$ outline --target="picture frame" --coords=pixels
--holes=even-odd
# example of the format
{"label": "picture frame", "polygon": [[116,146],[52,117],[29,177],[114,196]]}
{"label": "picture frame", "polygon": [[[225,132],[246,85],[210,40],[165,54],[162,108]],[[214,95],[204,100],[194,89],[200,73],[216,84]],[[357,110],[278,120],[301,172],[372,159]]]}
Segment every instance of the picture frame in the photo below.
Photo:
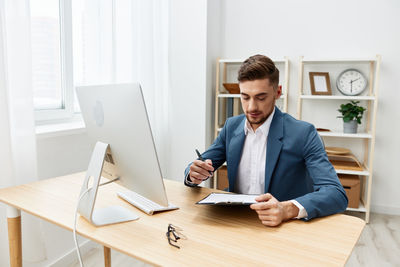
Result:
{"label": "picture frame", "polygon": [[313,95],[332,95],[329,73],[330,72],[309,72],[310,83],[311,93]]}

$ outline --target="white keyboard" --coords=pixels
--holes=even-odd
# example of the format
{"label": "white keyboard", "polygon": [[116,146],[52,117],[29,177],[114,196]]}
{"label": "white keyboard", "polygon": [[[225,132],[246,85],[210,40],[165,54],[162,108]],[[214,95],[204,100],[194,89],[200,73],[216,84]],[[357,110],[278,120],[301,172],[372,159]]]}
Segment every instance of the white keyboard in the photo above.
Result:
{"label": "white keyboard", "polygon": [[158,204],[140,195],[133,191],[125,191],[123,192],[117,192],[118,196],[134,206],[140,209],[146,213],[150,215],[151,215],[155,212],[160,211],[164,211],[177,209],[180,208],[176,206],[170,203],[169,203],[168,207],[165,207]]}

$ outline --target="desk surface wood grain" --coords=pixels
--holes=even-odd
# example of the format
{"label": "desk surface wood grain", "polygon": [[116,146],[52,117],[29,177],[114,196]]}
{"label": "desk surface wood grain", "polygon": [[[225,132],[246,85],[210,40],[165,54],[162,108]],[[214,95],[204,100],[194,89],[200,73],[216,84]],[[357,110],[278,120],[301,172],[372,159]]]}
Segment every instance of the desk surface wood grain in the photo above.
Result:
{"label": "desk surface wood grain", "polygon": [[[189,188],[178,182],[165,180],[165,184],[169,201],[179,206],[179,210],[158,213],[150,216],[142,212],[121,199],[116,194],[122,187],[115,183],[100,187],[97,199],[96,207],[103,207],[111,205],[119,205],[127,208],[140,216],[140,220],[95,228],[81,216],[78,221],[77,233],[101,244],[154,265],[169,266],[189,265],[194,266],[236,266],[285,265],[308,266],[312,265],[327,266],[343,266],[350,255],[365,225],[364,221],[358,218],[340,214],[312,220],[308,222],[292,220],[277,227],[266,227],[261,224],[255,212],[244,206],[217,206],[195,205],[196,202],[214,190],[206,188]],[[77,200],[84,177],[84,172],[8,188],[0,189],[0,201],[46,220],[72,231]],[[169,223],[181,227],[188,240],[178,240],[181,249],[177,249],[169,245],[165,234]]]}

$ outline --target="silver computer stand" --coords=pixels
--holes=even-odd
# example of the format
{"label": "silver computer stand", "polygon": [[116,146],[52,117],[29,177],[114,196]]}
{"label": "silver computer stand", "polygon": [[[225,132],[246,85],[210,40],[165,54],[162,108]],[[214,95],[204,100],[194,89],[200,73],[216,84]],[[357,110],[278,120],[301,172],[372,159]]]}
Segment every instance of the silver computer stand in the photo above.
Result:
{"label": "silver computer stand", "polygon": [[[90,222],[96,226],[99,226],[135,220],[139,218],[139,217],[127,209],[120,206],[111,206],[103,208],[94,209],[97,194],[104,165],[109,163],[104,160],[111,155],[110,149],[108,144],[100,142],[97,142],[91,157],[86,175],[80,194],[80,200],[78,208],[78,212]],[[92,180],[91,184],[88,183]]]}

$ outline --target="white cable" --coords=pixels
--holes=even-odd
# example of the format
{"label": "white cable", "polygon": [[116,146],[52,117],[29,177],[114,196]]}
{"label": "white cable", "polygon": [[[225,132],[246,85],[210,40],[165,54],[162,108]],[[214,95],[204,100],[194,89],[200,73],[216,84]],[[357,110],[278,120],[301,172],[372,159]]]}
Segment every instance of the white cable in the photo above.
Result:
{"label": "white cable", "polygon": [[79,246],[77,241],[76,228],[77,220],[78,210],[79,204],[82,198],[91,188],[89,188],[83,192],[80,196],[78,202],[75,212],[74,224],[73,233],[74,241],[78,256],[79,260],[80,266],[83,267],[83,264],[80,252]]}
{"label": "white cable", "polygon": [[[75,212],[74,224],[73,233],[74,241],[78,256],[80,265],[82,267],[84,266],[83,263],[80,252],[79,246],[77,240],[76,227],[77,223],[77,219],[79,204],[84,195],[91,189],[93,188],[91,187],[89,188],[87,188],[79,197],[77,205]],[[102,186],[113,182],[119,179],[119,177],[101,184],[98,186]]]}

